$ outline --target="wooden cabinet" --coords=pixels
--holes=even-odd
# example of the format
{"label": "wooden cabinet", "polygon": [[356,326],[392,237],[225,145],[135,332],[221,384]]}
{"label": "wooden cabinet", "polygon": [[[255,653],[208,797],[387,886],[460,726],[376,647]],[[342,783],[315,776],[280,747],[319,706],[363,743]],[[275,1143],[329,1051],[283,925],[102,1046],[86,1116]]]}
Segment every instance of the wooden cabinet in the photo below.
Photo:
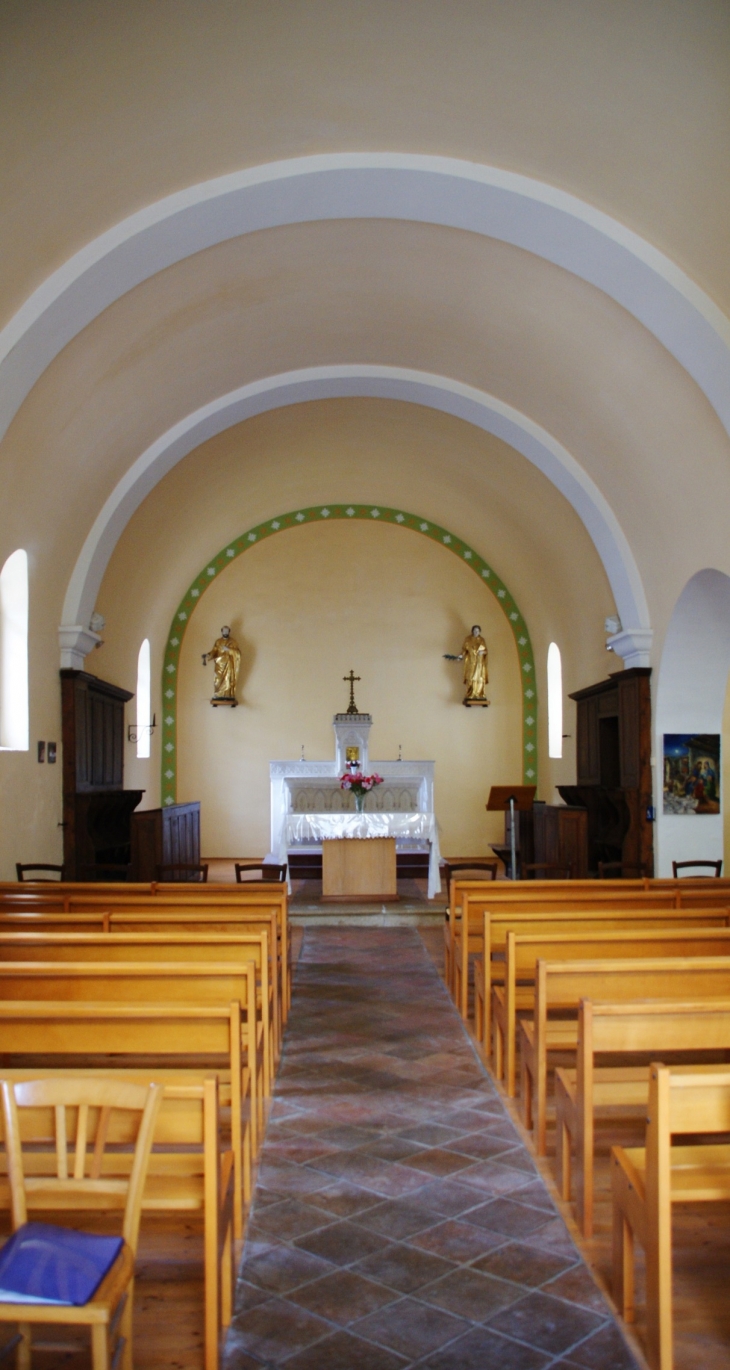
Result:
{"label": "wooden cabinet", "polygon": [[[523,864],[543,862],[549,865],[571,866],[575,879],[587,878],[588,870],[588,815],[584,806],[550,805],[537,801],[531,809],[516,813],[515,835],[518,858],[518,869],[521,874]],[[509,870],[510,832],[510,813],[505,810],[505,839],[503,848],[494,847]],[[543,877],[538,870],[535,878],[549,878],[549,871]]]}
{"label": "wooden cabinet", "polygon": [[[200,864],[200,802],[193,802],[137,812],[132,815],[131,830],[131,854],[130,877],[131,881],[149,881],[157,879],[157,866],[187,866]],[[188,874],[185,878],[194,878]]]}
{"label": "wooden cabinet", "polygon": [[132,693],[84,672],[67,669],[61,671],[63,763],[63,807],[64,861],[68,879],[77,880],[105,878],[125,879],[130,858],[130,816],[145,791],[123,791],[124,707]]}
{"label": "wooden cabinet", "polygon": [[567,802],[585,804],[589,815],[589,866],[596,872],[598,861],[622,861],[627,873],[643,867],[647,875],[653,875],[653,828],[648,814],[652,805],[650,668],[634,668],[611,675],[608,679],[570,695],[577,702],[577,783],[576,787],[560,786],[560,792]]}

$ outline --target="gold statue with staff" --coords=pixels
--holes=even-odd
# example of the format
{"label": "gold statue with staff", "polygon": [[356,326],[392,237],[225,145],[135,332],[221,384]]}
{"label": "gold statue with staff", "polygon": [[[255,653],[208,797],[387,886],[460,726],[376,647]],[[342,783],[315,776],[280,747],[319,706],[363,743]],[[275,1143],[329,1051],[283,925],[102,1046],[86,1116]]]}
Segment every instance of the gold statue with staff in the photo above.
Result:
{"label": "gold statue with staff", "polygon": [[241,650],[232,635],[228,625],[222,627],[220,636],[215,642],[211,650],[202,656],[204,666],[209,661],[214,662],[214,692],[211,702],[214,706],[223,702],[234,707],[237,705],[236,692],[241,661]]}
{"label": "gold statue with staff", "polygon": [[473,625],[470,634],[465,638],[460,655],[444,654],[446,660],[464,662],[464,683],[466,691],[463,703],[466,707],[477,706],[488,707],[490,702],[486,696],[486,686],[488,682],[488,650],[479,625]]}

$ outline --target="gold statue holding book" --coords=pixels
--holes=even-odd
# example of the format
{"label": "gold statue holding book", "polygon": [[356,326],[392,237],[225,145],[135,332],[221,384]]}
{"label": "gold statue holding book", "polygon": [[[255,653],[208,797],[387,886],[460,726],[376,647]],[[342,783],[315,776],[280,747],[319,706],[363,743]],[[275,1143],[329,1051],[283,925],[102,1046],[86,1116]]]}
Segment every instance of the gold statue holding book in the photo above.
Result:
{"label": "gold statue holding book", "polygon": [[211,702],[214,706],[221,703],[237,706],[236,691],[241,661],[241,650],[233,637],[229,626],[222,626],[221,635],[215,642],[211,650],[203,655],[203,665],[212,660],[215,669],[214,678],[214,692]]}
{"label": "gold statue holding book", "polygon": [[471,633],[465,638],[460,655],[444,654],[447,661],[464,661],[464,683],[466,692],[462,703],[468,707],[475,706],[488,707],[490,702],[486,696],[486,686],[488,682],[488,650],[479,625],[473,625]]}

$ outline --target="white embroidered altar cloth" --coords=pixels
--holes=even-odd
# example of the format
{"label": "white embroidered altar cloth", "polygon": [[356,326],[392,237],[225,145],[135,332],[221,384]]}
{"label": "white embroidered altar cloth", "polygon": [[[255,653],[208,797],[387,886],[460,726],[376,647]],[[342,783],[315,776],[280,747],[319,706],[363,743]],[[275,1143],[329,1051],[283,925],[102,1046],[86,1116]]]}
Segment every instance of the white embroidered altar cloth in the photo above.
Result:
{"label": "white embroidered altar cloth", "polygon": [[287,861],[289,848],[298,845],[320,843],[327,840],[347,838],[360,839],[383,837],[428,841],[430,845],[428,885],[428,897],[433,898],[441,889],[439,869],[440,855],[437,824],[433,813],[370,812],[358,813],[315,813],[287,814],[281,829],[281,841],[276,860],[282,865]]}

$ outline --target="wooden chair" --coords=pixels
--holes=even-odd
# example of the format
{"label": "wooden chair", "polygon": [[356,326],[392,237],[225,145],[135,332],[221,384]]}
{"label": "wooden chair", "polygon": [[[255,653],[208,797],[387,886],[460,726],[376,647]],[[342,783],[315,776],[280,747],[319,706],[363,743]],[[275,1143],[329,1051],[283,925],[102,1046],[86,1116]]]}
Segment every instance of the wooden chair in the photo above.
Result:
{"label": "wooden chair", "polygon": [[[481,879],[496,880],[500,861],[477,858],[472,860],[456,861],[443,860],[441,864],[441,870],[445,876],[447,897],[449,896],[452,876],[456,872],[474,871],[489,872],[489,876],[482,875]],[[462,874],[459,878],[464,878]]]}
{"label": "wooden chair", "polygon": [[[529,878],[551,880],[573,880],[575,867],[570,863],[529,862],[522,865],[523,878]],[[540,872],[539,877],[536,872]]]}
{"label": "wooden chair", "polygon": [[[64,880],[65,866],[46,863],[25,864],[21,863],[16,863],[17,881],[23,883],[26,879],[26,872],[36,872],[40,871],[57,873],[59,883]],[[41,883],[50,883],[50,876],[30,876],[31,880]]]}
{"label": "wooden chair", "polygon": [[[559,1067],[556,1071],[555,1094],[556,1125],[555,1162],[562,1199],[569,1201],[574,1187],[579,1224],[585,1238],[593,1236],[595,1128],[600,1117],[622,1122],[645,1122],[649,1091],[649,1065],[651,1058],[670,1052],[690,1053],[693,1063],[699,1063],[706,1054],[730,1050],[730,1002],[714,1001],[643,1002],[603,1004],[584,999],[579,1008],[577,1068]],[[609,1066],[597,1064],[597,1060],[608,1055],[613,1063]],[[633,1064],[642,1057],[643,1064]]]}
{"label": "wooden chair", "polygon": [[208,863],[193,864],[187,863],[172,863],[167,865],[156,865],[156,881],[178,883],[208,883]]}
{"label": "wooden chair", "polygon": [[[248,1097],[250,1104],[249,1129],[251,1154],[256,1158],[264,1119],[263,1025],[259,1022],[256,1007],[256,970],[252,961],[235,964],[164,962],[54,962],[0,963],[0,1018],[6,1009],[17,1010],[19,1000],[27,1004],[72,1001],[85,1010],[93,1023],[93,1008],[138,1005],[156,1013],[167,1025],[167,1052],[188,1053],[191,1047],[183,1045],[183,1030],[173,1025],[179,1009],[190,1007],[199,1018],[198,1045],[193,1048],[197,1061],[203,1053],[205,1009],[236,1011],[239,1023],[236,1041],[217,1047],[217,1051],[236,1050],[238,1060],[230,1062],[230,1095],[237,1191],[245,1190],[243,1137],[241,1131],[242,1100]],[[90,1026],[86,1050],[101,1051],[102,1030]],[[112,1034],[107,1051],[121,1051]],[[237,1215],[236,1238],[241,1234]]]}
{"label": "wooden chair", "polygon": [[[113,1079],[146,1086],[153,1082],[163,1087],[163,1096],[155,1127],[153,1151],[150,1155],[142,1202],[142,1220],[149,1214],[186,1215],[193,1213],[202,1215],[204,1234],[205,1334],[205,1370],[219,1370],[222,1340],[231,1318],[233,1285],[233,1154],[222,1138],[218,1078],[201,1071],[162,1068],[130,1069],[113,1067]],[[25,1110],[21,1122],[22,1141],[34,1153],[27,1157],[26,1168],[35,1176],[55,1173],[55,1108],[50,1106]],[[115,1110],[107,1135],[114,1173],[122,1164],[128,1174],[134,1162],[135,1121]],[[44,1078],[108,1078],[110,1068],[68,1067],[44,1068]],[[36,1080],[39,1068],[3,1068],[3,1077],[12,1083]],[[0,1208],[10,1209],[10,1193],[3,1156],[0,1160]],[[27,1196],[29,1211],[40,1205],[32,1190]],[[109,1158],[102,1167],[102,1177],[108,1172]]]}
{"label": "wooden chair", "polygon": [[651,1370],[673,1370],[672,1289],[672,1207],[677,1203],[726,1202],[730,1199],[730,1146],[725,1142],[685,1145],[671,1145],[682,1134],[727,1134],[730,1130],[730,1071],[727,1066],[671,1068],[654,1063],[650,1071],[646,1144],[644,1148],[611,1148],[611,1177],[613,1204],[613,1292],[615,1302],[627,1323],[634,1320],[634,1240],[639,1240],[645,1252],[647,1357]]}
{"label": "wooden chair", "polygon": [[645,878],[646,874],[646,868],[643,864],[636,866],[627,866],[621,861],[614,861],[608,862],[598,861],[598,876],[601,880],[609,878],[614,878],[623,879],[625,870],[631,873],[629,878]]}
{"label": "wooden chair", "polygon": [[248,872],[254,875],[257,871],[261,873],[261,882],[283,883],[286,879],[287,871],[287,863],[282,864],[247,862],[240,863],[236,861],[235,866],[236,880],[237,884],[247,883]]}
{"label": "wooden chair", "polygon": [[[0,1082],[13,1226],[15,1232],[26,1223],[30,1195],[36,1208],[67,1211],[95,1208],[104,1212],[123,1209],[123,1248],[91,1300],[83,1306],[64,1306],[29,1303],[0,1303],[0,1322],[18,1323],[20,1339],[17,1361],[19,1370],[31,1370],[31,1324],[86,1325],[90,1327],[93,1370],[108,1370],[113,1363],[132,1370],[132,1321],[134,1268],[146,1172],[163,1091],[159,1084],[141,1086],[111,1079],[37,1080],[24,1083]],[[25,1174],[20,1110],[53,1106],[56,1118],[56,1176],[31,1177]],[[118,1109],[141,1114],[131,1172],[102,1177],[108,1128],[112,1111]],[[67,1108],[75,1111],[75,1148],[69,1157]],[[97,1126],[92,1152],[88,1145],[91,1110]],[[73,1173],[69,1176],[69,1160],[73,1158]],[[121,1341],[121,1360],[116,1349]]]}
{"label": "wooden chair", "polygon": [[673,876],[675,880],[678,878],[678,872],[683,869],[694,868],[694,869],[705,868],[711,868],[714,872],[715,878],[720,878],[722,869],[722,860],[715,861],[705,860],[692,860],[694,861],[672,862]]}
{"label": "wooden chair", "polygon": [[[577,1047],[577,1011],[581,998],[623,1003],[646,999],[663,1000],[730,999],[730,956],[688,956],[677,947],[675,955],[653,958],[554,962],[540,960],[537,967],[534,1020],[520,1020],[520,1060],[523,1113],[528,1130],[535,1121],[535,1145],[538,1155],[546,1155],[547,1105],[547,1081],[550,1058],[556,1052],[575,1054]],[[553,1010],[563,1013],[571,1010],[576,1017],[555,1019],[549,1016]]]}

